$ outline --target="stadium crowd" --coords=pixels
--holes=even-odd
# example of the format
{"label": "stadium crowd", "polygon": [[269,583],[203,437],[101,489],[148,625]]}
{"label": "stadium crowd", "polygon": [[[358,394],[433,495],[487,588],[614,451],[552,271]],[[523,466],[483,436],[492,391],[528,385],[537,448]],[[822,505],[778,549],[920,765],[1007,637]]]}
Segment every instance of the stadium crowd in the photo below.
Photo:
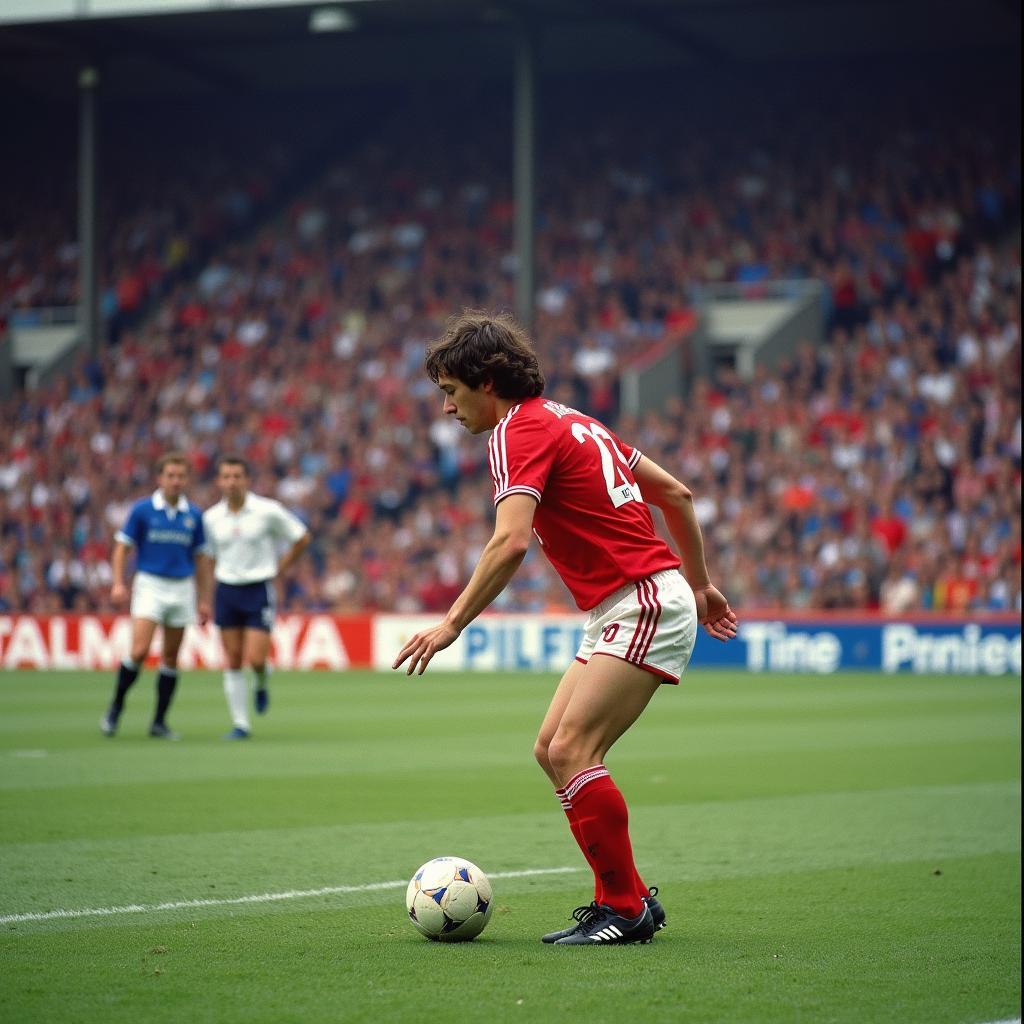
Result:
{"label": "stadium crowd", "polygon": [[[148,105],[141,111],[119,113],[118,130],[104,140],[97,218],[102,238],[102,265],[98,268],[102,313],[109,340],[116,344],[121,330],[136,323],[174,282],[195,273],[216,248],[254,223],[272,205],[324,136],[327,115],[264,107],[255,112],[207,113],[217,130],[210,132],[209,123],[181,110],[155,111]],[[61,132],[59,121],[53,131],[34,131],[22,146],[33,153],[32,160],[10,161],[4,165],[4,188],[0,194],[0,321],[36,322],[40,310],[73,308],[79,301],[79,253],[76,202],[77,156],[66,146],[74,134]]]}
{"label": "stadium crowd", "polygon": [[[627,103],[565,102],[550,126],[540,202],[536,338],[553,398],[594,413],[693,487],[713,573],[735,607],[978,610],[1021,609],[1019,145],[991,115],[950,104],[934,108],[866,96],[785,115],[720,106],[675,131],[670,103],[638,120]],[[211,478],[217,455],[230,450],[250,460],[255,491],[277,497],[303,517],[316,540],[283,587],[282,607],[297,610],[443,610],[458,593],[490,533],[492,509],[485,445],[442,417],[439,392],[421,372],[425,345],[462,306],[512,307],[512,208],[504,125],[443,108],[432,98],[332,164],[319,180],[248,237],[223,243],[190,275],[174,278],[149,317],[121,322],[112,346],[51,388],[19,395],[4,406],[0,458],[0,611],[109,610],[109,547],[133,500],[152,486],[152,463],[167,448],[185,449],[195,465],[190,497],[205,507],[217,499]],[[827,284],[827,338],[747,380],[725,365],[662,408],[636,417],[619,414],[618,382],[623,366],[654,342],[686,344],[697,314],[687,287],[717,281],[758,282],[815,277]],[[568,596],[536,548],[498,604],[520,610],[565,609]],[[141,269],[131,249],[114,245],[120,267]],[[184,206],[200,222],[204,206]]]}

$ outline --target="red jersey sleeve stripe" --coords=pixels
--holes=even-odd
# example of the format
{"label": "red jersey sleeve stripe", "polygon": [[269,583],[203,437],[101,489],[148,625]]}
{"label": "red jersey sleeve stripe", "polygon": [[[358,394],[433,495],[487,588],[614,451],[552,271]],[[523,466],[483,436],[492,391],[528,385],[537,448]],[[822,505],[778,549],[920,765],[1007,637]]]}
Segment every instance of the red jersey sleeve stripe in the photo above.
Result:
{"label": "red jersey sleeve stripe", "polygon": [[495,432],[497,436],[496,447],[499,466],[499,492],[507,489],[509,485],[509,469],[506,436],[509,420],[514,409],[502,420]]}
{"label": "red jersey sleeve stripe", "polygon": [[496,445],[496,430],[488,440],[488,460],[492,479],[496,494],[500,486],[497,466]]}
{"label": "red jersey sleeve stripe", "polygon": [[642,456],[642,452],[638,449],[634,449],[627,462],[630,469],[634,469]]}
{"label": "red jersey sleeve stripe", "polygon": [[500,422],[493,432],[489,444],[489,452],[491,463],[492,475],[494,480],[496,492],[500,491],[504,486],[502,478],[502,467],[499,447],[500,433],[502,425]]}
{"label": "red jersey sleeve stripe", "polygon": [[495,495],[494,504],[496,505],[507,496],[517,493],[524,493],[530,495],[540,502],[542,498],[542,493],[534,488],[524,485],[516,485],[507,488]]}
{"label": "red jersey sleeve stripe", "polygon": [[504,430],[507,420],[507,415],[496,426],[491,436],[489,444],[492,466],[492,473],[495,483],[495,492],[499,493],[507,487],[507,481],[505,477],[505,470],[506,462],[503,441]]}
{"label": "red jersey sleeve stripe", "polygon": [[499,480],[497,488],[498,492],[502,493],[510,488],[510,475],[506,441],[506,435],[511,420],[520,409],[520,404],[512,407],[496,428],[492,437],[495,441],[495,447],[498,465],[498,476]]}

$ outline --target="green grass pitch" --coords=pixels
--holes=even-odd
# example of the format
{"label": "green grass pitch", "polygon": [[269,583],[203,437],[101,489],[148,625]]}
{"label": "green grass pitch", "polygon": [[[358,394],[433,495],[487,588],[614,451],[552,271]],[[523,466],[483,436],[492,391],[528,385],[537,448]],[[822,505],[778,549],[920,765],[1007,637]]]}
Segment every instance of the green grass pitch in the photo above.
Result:
{"label": "green grass pitch", "polygon": [[[669,924],[648,947],[584,949],[543,947],[537,938],[590,898],[590,878],[530,748],[555,678],[517,675],[278,674],[271,708],[249,743],[225,743],[228,722],[218,675],[186,674],[170,719],[183,742],[157,742],[144,735],[153,703],[150,672],[133,689],[118,737],[105,740],[97,727],[113,683],[109,675],[0,672],[0,1020],[7,1022],[512,1022],[579,1021],[972,1024],[1020,1016],[1020,682],[1019,678],[783,677],[693,671],[680,688],[666,687],[607,761],[631,805],[631,826],[640,872],[660,889]],[[450,852],[470,858],[495,876],[496,910],[485,934],[471,944],[450,947],[422,940],[404,916],[404,882],[423,861]]]}

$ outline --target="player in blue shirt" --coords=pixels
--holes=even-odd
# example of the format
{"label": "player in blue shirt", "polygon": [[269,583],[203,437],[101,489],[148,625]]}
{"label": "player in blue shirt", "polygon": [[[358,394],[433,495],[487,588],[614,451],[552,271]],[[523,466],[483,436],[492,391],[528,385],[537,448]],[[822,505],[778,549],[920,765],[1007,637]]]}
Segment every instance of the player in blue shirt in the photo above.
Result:
{"label": "player in blue shirt", "polygon": [[211,613],[212,573],[208,559],[196,559],[206,546],[201,510],[183,496],[190,469],[187,458],[177,451],[164,455],[157,464],[158,488],[153,495],[135,503],[122,530],[117,532],[112,560],[112,601],[119,606],[129,596],[124,580],[128,551],[136,549],[136,569],[131,592],[132,639],[130,656],[119,668],[113,701],[100,722],[103,734],[114,736],[128,689],[133,685],[150,650],[157,626],[163,626],[162,656],[156,683],[157,696],[156,711],[148,734],[154,738],[178,739],[164,722],[177,682],[177,659],[186,626],[195,621],[197,601],[197,576],[199,622],[204,623]]}

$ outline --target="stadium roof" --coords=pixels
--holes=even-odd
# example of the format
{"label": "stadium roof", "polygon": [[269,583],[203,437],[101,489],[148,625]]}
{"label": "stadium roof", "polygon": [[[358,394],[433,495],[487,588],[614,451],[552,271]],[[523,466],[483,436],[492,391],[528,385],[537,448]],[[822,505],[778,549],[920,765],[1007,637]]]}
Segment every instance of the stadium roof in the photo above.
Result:
{"label": "stadium roof", "polygon": [[[961,56],[987,54],[1020,71],[1020,5],[1014,0],[729,0],[348,0],[320,3],[256,0],[0,0],[0,79],[6,93],[56,99],[73,98],[79,69],[89,62],[100,66],[105,94],[111,98],[189,98],[227,92],[238,95],[338,90],[355,84],[462,76],[477,78],[509,72],[516,22],[525,19],[539,26],[544,73],[756,64],[902,54],[930,57],[951,68]],[[58,17],[65,8],[77,11],[76,17]]]}

